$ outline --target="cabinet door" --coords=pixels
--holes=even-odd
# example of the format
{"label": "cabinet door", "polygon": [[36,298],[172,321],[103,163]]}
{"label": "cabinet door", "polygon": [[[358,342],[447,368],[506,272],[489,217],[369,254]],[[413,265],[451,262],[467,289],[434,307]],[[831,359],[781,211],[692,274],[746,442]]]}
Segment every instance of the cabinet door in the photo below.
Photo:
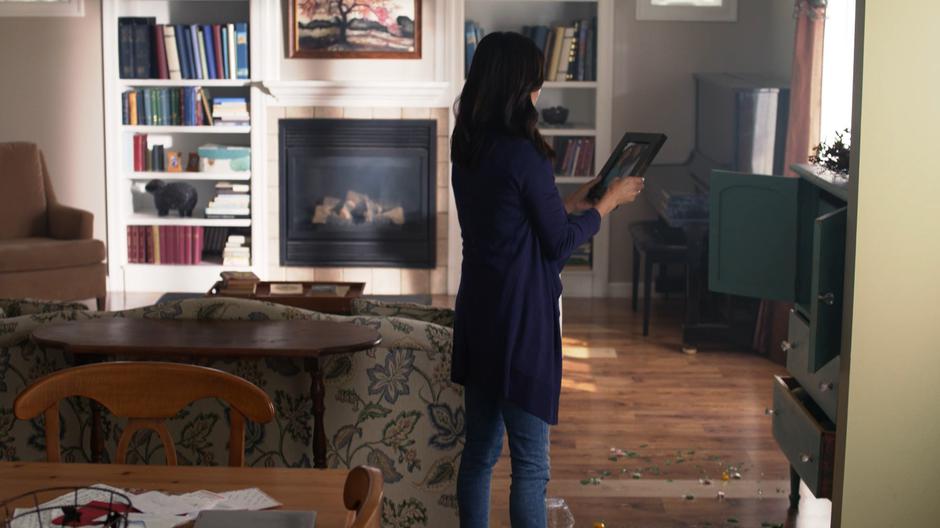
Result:
{"label": "cabinet door", "polygon": [[793,301],[795,297],[797,232],[797,201],[800,179],[796,178],[738,173],[717,170],[712,173],[709,186],[710,202],[709,251],[709,287],[713,291],[774,300]]}
{"label": "cabinet door", "polygon": [[847,210],[842,208],[817,218],[814,225],[811,288],[812,315],[810,329],[810,346],[809,368],[811,372],[816,372],[840,353],[842,308]]}

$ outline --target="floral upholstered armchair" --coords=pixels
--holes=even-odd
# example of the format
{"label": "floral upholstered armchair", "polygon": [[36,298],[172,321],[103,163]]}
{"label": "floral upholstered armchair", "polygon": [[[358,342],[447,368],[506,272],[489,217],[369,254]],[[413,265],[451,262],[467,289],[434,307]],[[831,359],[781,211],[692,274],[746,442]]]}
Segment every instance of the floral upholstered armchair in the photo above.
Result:
{"label": "floral upholstered armchair", "polygon": [[[352,467],[363,463],[381,468],[385,479],[383,527],[447,526],[456,524],[456,476],[465,428],[462,390],[449,381],[452,329],[414,318],[446,318],[447,311],[430,310],[409,315],[400,309],[395,317],[360,314],[399,309],[390,304],[358,305],[356,316],[335,316],[251,300],[199,298],[172,302],[120,312],[92,312],[73,304],[1,302],[0,309],[8,316],[0,319],[0,460],[40,460],[46,455],[41,420],[26,422],[15,420],[11,407],[18,392],[38,377],[73,364],[62,351],[37,347],[28,337],[38,326],[75,320],[110,317],[214,320],[231,319],[251,321],[281,319],[328,319],[373,327],[382,335],[382,345],[369,351],[328,357],[323,365],[326,387],[326,425],[329,467]],[[299,360],[268,358],[261,360],[218,360],[200,362],[244,377],[266,391],[275,403],[276,420],[264,425],[249,423],[246,435],[246,464],[256,466],[311,466],[312,408],[309,392],[310,380]],[[227,415],[221,402],[206,400],[194,403],[168,424],[181,463],[211,465],[227,460]],[[90,413],[88,402],[75,398],[62,405],[62,459],[78,462],[90,460]],[[156,437],[145,432],[136,435],[128,455],[128,463],[163,463],[162,445]],[[123,424],[106,416],[102,422],[109,456],[113,452]]]}

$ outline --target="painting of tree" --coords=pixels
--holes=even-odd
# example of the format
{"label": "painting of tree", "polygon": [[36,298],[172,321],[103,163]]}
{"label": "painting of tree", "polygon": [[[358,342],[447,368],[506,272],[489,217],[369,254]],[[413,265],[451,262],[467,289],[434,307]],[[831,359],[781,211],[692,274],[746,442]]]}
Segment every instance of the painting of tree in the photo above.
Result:
{"label": "painting of tree", "polygon": [[291,43],[291,57],[350,58],[360,57],[377,58],[420,58],[420,0],[292,0],[290,23]]}

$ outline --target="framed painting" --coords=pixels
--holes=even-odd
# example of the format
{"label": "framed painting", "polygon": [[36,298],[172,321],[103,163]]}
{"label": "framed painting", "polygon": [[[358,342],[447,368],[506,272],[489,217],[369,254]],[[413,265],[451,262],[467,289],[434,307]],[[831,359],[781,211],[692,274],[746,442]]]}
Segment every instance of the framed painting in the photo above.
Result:
{"label": "framed painting", "polygon": [[419,59],[421,55],[421,0],[289,0],[289,58],[358,58]]}

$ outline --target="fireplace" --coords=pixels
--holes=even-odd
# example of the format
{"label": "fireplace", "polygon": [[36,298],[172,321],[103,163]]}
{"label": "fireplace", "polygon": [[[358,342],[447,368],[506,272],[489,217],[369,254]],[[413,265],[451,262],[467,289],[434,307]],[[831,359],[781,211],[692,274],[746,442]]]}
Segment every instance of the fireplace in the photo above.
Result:
{"label": "fireplace", "polygon": [[333,119],[281,119],[279,123],[280,262],[282,266],[435,268],[436,263],[435,151],[436,125],[435,120]]}

